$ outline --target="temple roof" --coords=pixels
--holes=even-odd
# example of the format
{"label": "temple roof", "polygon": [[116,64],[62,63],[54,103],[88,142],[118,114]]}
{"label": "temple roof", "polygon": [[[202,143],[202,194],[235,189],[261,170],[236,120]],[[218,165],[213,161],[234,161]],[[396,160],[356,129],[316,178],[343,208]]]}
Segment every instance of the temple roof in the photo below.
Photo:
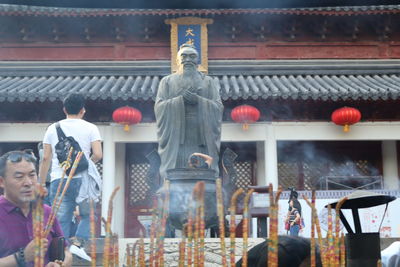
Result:
{"label": "temple roof", "polygon": [[[209,74],[215,81],[223,100],[234,99],[232,100],[248,99],[261,100],[265,99],[324,100],[375,100],[398,99],[400,95],[400,60],[278,60],[236,61],[221,60],[209,62]],[[62,99],[68,92],[78,92],[83,94],[90,100],[154,100],[160,79],[170,73],[170,61],[148,61],[112,62],[0,62],[0,102],[15,102],[54,101]]]}
{"label": "temple roof", "polygon": [[178,16],[207,16],[222,15],[245,14],[276,14],[299,15],[321,15],[340,16],[374,14],[387,14],[400,13],[400,5],[385,5],[363,6],[347,6],[325,7],[272,8],[236,8],[214,9],[126,9],[98,8],[56,7],[47,7],[22,5],[0,4],[0,15],[23,16],[38,16],[61,17],[91,17],[114,16],[147,16],[152,15],[173,17]]}

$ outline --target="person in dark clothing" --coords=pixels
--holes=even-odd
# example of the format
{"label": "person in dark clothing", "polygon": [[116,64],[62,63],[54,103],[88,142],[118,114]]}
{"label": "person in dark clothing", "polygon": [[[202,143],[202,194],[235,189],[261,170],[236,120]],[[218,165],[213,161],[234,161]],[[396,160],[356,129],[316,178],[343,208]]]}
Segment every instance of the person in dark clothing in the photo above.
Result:
{"label": "person in dark clothing", "polygon": [[[311,262],[310,253],[310,240],[302,237],[288,236],[279,236],[278,241],[278,267],[309,267]],[[267,266],[267,262],[268,248],[267,246],[268,242],[264,241],[254,247],[248,251],[248,267],[263,267]],[[316,267],[322,267],[322,263],[318,246],[316,246]],[[236,267],[242,267],[242,258],[236,263]]]}
{"label": "person in dark clothing", "polygon": [[289,223],[289,231],[291,236],[298,236],[301,228],[301,205],[297,198],[294,198],[290,200],[289,205],[289,210],[286,219],[286,223]]}

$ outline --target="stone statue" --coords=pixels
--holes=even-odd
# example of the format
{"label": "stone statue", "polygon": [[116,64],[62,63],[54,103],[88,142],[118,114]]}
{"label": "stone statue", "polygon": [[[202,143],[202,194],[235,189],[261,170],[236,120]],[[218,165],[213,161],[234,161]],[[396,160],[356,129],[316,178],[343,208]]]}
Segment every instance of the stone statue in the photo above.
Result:
{"label": "stone statue", "polygon": [[189,156],[196,152],[206,154],[212,157],[213,161],[210,168],[215,170],[217,175],[219,174],[218,165],[223,107],[218,90],[213,79],[197,70],[199,56],[197,51],[192,45],[183,44],[178,52],[177,59],[179,68],[177,72],[163,78],[160,82],[154,108],[157,126],[158,144],[158,152],[161,159],[160,174],[164,179],[166,176],[166,170],[177,168],[187,168]]}

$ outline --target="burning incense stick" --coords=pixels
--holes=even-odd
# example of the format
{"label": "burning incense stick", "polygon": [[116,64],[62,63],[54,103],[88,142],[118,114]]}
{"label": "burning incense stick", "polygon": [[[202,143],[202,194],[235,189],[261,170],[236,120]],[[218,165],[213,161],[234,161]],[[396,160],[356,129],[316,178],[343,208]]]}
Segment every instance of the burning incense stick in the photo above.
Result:
{"label": "burning incense stick", "polygon": [[312,190],[312,205],[311,209],[312,213],[311,220],[311,267],[315,267],[316,265],[316,249],[315,230],[315,215],[316,217],[315,210],[315,201],[316,197],[315,190]]}
{"label": "burning incense stick", "polygon": [[55,206],[52,207],[52,213],[51,211],[52,216],[50,216],[47,224],[44,230],[44,236],[46,236],[49,234],[54,222],[57,213],[62,202],[64,196],[75,173],[77,167],[83,155],[83,152],[78,152],[66,182],[64,186],[63,190],[59,199]]}
{"label": "burning incense stick", "polygon": [[200,222],[199,227],[200,225],[199,232],[200,245],[199,262],[199,267],[203,267],[204,266],[205,256],[205,244],[204,240],[205,234],[204,210],[204,195],[205,185],[204,181],[200,181],[199,184],[198,198],[199,206],[199,216]]}
{"label": "burning incense stick", "polygon": [[113,262],[112,266],[119,266],[119,241],[118,234],[114,234],[112,239],[113,241]]}
{"label": "burning incense stick", "polygon": [[94,207],[94,203],[93,199],[90,199],[90,225],[91,247],[90,245],[91,251],[91,265],[92,267],[96,267],[96,239],[95,241],[96,235],[95,216]]}
{"label": "burning incense stick", "polygon": [[139,235],[140,236],[139,243],[139,266],[142,267],[146,267],[145,262],[145,254],[144,239],[144,235],[142,231],[143,230],[140,230]]}
{"label": "burning incense stick", "polygon": [[164,197],[162,214],[161,227],[161,231],[158,244],[158,249],[157,254],[158,254],[157,258],[160,267],[164,267],[164,239],[166,227],[167,217],[168,219],[169,207],[169,182],[167,179],[165,182]]}
{"label": "burning incense stick", "polygon": [[335,266],[339,266],[340,264],[340,209],[341,207],[347,199],[347,197],[343,197],[345,198],[340,199],[337,204],[335,208],[335,228],[334,247],[334,253]]}
{"label": "burning incense stick", "polygon": [[38,184],[35,189],[37,190],[37,195],[36,199],[33,204],[33,210],[32,214],[33,220],[33,230],[35,247],[34,252],[34,267],[40,267],[44,266],[44,258],[45,250],[43,242],[43,239],[46,237],[43,232],[43,222],[44,216],[43,201],[43,197],[44,193],[43,188]]}
{"label": "burning incense stick", "polygon": [[254,189],[250,189],[246,194],[245,198],[244,199],[243,221],[243,249],[242,256],[243,262],[242,266],[245,267],[249,266],[248,265],[247,259],[248,255],[247,251],[248,247],[248,232],[249,218],[250,216],[248,207],[250,198],[252,194],[254,191]]}
{"label": "burning incense stick", "polygon": [[328,266],[328,264],[326,261],[326,254],[324,249],[322,235],[319,220],[317,213],[317,211],[315,207],[315,203],[312,204],[307,197],[308,196],[303,195],[303,198],[310,207],[314,212],[314,216],[315,228],[317,232],[318,239],[318,243],[320,250],[321,259],[323,266]]}
{"label": "burning incense stick", "polygon": [[235,217],[237,200],[238,196],[243,193],[243,190],[244,189],[240,188],[236,190],[232,196],[230,206],[230,266],[235,266],[235,234],[236,226]]}
{"label": "burning incense stick", "polygon": [[194,206],[193,201],[194,203],[193,195],[192,198],[189,204],[188,216],[187,231],[188,240],[187,259],[187,263],[188,267],[191,267],[192,265],[192,255],[193,237],[193,212]]}
{"label": "burning incense stick", "polygon": [[223,267],[227,267],[226,249],[225,238],[225,218],[223,202],[222,189],[222,181],[219,177],[216,181],[216,189],[217,207],[217,211],[219,222],[219,232],[221,248],[222,264]]}
{"label": "burning incense stick", "polygon": [[137,240],[134,244],[132,250],[132,261],[130,266],[135,267],[136,267],[136,248],[138,244],[139,240]]}
{"label": "burning incense stick", "polygon": [[275,224],[274,226],[275,218],[275,207],[273,195],[273,185],[269,183],[269,188],[268,193],[269,191],[270,207],[270,221],[269,228],[268,257],[268,267],[275,267],[276,260],[276,256],[275,245],[276,240],[274,240],[274,232]]}
{"label": "burning incense stick", "polygon": [[194,223],[195,225],[194,234],[194,241],[193,239],[194,247],[194,257],[193,262],[195,267],[199,267],[199,260],[200,254],[199,249],[199,245],[200,225],[200,213],[199,196],[199,182],[197,182],[194,187],[193,194],[193,198],[195,202],[195,216],[194,214],[195,219]]}
{"label": "burning incense stick", "polygon": [[153,267],[154,266],[154,262],[155,252],[154,253],[155,245],[154,243],[155,239],[155,235],[157,220],[157,207],[158,203],[157,198],[154,198],[153,200],[152,215],[152,222],[150,230],[150,250],[149,263],[149,267]]}
{"label": "burning incense stick", "polygon": [[131,263],[131,257],[132,259],[131,252],[131,244],[127,244],[126,247],[126,266],[128,267],[132,266]]}
{"label": "burning incense stick", "polygon": [[[57,189],[53,202],[51,206],[52,208],[49,218],[48,222],[49,222],[53,221],[56,216],[57,211],[54,210],[54,209],[57,205],[57,200],[60,193],[61,189],[67,169],[69,169],[71,165],[71,160],[73,149],[73,147],[71,147],[68,154],[66,161],[62,162],[60,165],[63,171]],[[47,225],[46,228],[47,230]]]}
{"label": "burning incense stick", "polygon": [[111,225],[113,209],[113,199],[120,188],[118,185],[113,191],[110,197],[108,205],[108,215],[106,223],[106,235],[104,243],[103,263],[103,267],[109,267],[110,263],[110,251],[112,247],[111,246],[111,239],[112,235],[111,230]]}
{"label": "burning incense stick", "polygon": [[268,266],[273,267],[277,267],[278,265],[278,214],[279,206],[278,202],[281,194],[282,193],[282,189],[283,188],[279,187],[274,200],[273,195],[273,188],[272,184],[269,185],[270,207],[270,236],[268,254]]}
{"label": "burning incense stick", "polygon": [[179,265],[177,266],[181,267],[184,267],[185,265],[185,245],[186,247],[185,241],[185,237],[183,234],[181,242],[179,244]]}
{"label": "burning incense stick", "polygon": [[329,263],[329,266],[334,266],[334,250],[333,229],[332,210],[331,205],[328,205],[328,231],[327,235],[328,243],[328,254],[327,252],[329,259],[328,258]]}
{"label": "burning incense stick", "polygon": [[345,241],[343,232],[341,233],[340,244],[340,267],[344,267],[346,266],[346,262],[345,253],[346,253],[345,246]]}
{"label": "burning incense stick", "polygon": [[114,267],[115,265],[115,240],[114,235],[115,234],[111,233],[111,237],[110,240],[111,238],[109,249],[109,265],[110,267]]}

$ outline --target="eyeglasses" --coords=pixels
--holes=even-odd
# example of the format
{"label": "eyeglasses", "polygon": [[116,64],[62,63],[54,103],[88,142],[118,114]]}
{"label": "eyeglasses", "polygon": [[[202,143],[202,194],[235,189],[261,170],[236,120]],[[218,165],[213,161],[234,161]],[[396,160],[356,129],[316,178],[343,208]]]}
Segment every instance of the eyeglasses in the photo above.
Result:
{"label": "eyeglasses", "polygon": [[30,151],[12,151],[14,152],[10,152],[10,154],[5,158],[8,160],[13,163],[15,163],[19,162],[23,159],[29,162],[36,163],[36,157],[33,156]]}

